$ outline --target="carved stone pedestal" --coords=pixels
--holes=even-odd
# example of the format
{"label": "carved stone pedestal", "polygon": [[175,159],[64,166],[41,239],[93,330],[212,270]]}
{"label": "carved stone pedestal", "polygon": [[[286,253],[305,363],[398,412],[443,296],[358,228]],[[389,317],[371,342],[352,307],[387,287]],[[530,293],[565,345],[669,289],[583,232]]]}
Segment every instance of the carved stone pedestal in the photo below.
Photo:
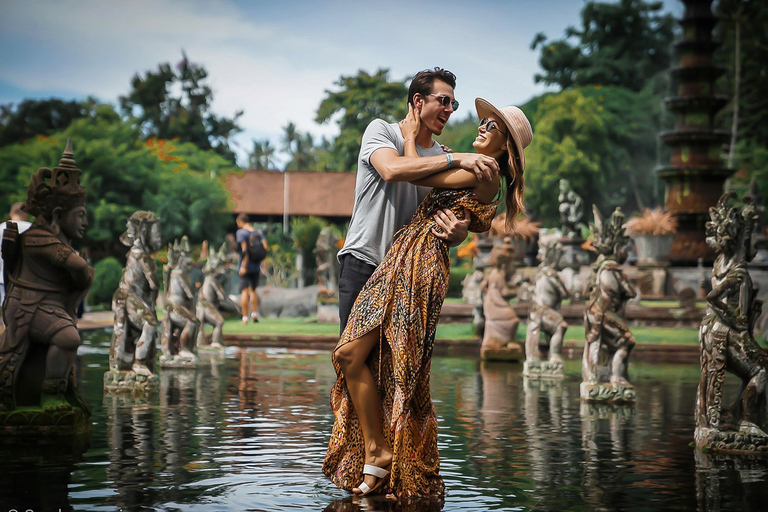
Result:
{"label": "carved stone pedestal", "polygon": [[481,347],[481,358],[485,361],[518,361],[524,357],[522,345],[516,342],[509,342],[502,345],[491,344],[485,345]]}
{"label": "carved stone pedestal", "polygon": [[753,424],[746,422],[742,422],[739,431],[723,431],[711,428],[696,428],[694,437],[697,447],[704,448],[720,453],[738,455],[755,455],[768,456],[768,436]]}
{"label": "carved stone pedestal", "polygon": [[109,370],[104,375],[104,391],[108,393],[125,393],[137,396],[151,393],[155,391],[159,388],[159,377],[154,374],[149,375],[139,374],[132,371],[119,371]]}
{"label": "carved stone pedestal", "polygon": [[177,369],[194,369],[198,367],[199,359],[196,355],[194,359],[177,354],[172,356],[160,355],[159,361],[162,368]]}
{"label": "carved stone pedestal", "polygon": [[57,436],[68,437],[86,435],[91,429],[91,414],[89,408],[77,405],[65,410],[53,410],[27,406],[18,407],[10,411],[0,411],[0,433],[4,439],[10,436],[47,438]]}
{"label": "carved stone pedestal", "polygon": [[584,381],[580,385],[580,395],[582,401],[612,403],[634,403],[636,396],[634,388],[631,384],[623,385],[607,383],[599,383],[593,384]]}
{"label": "carved stone pedestal", "polygon": [[525,361],[523,364],[523,375],[531,379],[560,379],[564,378],[564,366],[562,361]]}

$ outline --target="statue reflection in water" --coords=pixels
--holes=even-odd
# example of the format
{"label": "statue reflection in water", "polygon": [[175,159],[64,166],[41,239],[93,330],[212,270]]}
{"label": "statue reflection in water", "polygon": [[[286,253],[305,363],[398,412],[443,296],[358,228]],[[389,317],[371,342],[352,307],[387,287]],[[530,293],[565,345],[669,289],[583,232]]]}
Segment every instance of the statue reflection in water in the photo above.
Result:
{"label": "statue reflection in water", "polygon": [[107,416],[107,438],[109,446],[109,466],[107,470],[107,478],[115,483],[116,496],[113,498],[121,508],[132,509],[140,507],[144,504],[155,502],[158,497],[152,485],[155,472],[154,463],[155,447],[155,408],[144,401],[105,393],[103,405]]}
{"label": "statue reflection in water", "polygon": [[[577,437],[566,433],[575,427],[567,422],[569,413],[568,408],[573,399],[569,389],[562,380],[530,378],[523,377],[524,413],[526,435],[526,442],[530,458],[531,474],[542,497],[536,502],[537,508],[558,509],[558,502],[550,500],[560,500],[569,492],[570,483],[579,479],[580,457],[580,447],[575,444]],[[579,496],[567,496],[571,501]]]}
{"label": "statue reflection in water", "polygon": [[585,460],[583,465],[582,488],[582,500],[590,510],[619,510],[627,507],[627,486],[625,476],[632,457],[628,438],[633,428],[635,410],[633,405],[624,405],[582,402],[580,408],[582,428],[582,448]]}

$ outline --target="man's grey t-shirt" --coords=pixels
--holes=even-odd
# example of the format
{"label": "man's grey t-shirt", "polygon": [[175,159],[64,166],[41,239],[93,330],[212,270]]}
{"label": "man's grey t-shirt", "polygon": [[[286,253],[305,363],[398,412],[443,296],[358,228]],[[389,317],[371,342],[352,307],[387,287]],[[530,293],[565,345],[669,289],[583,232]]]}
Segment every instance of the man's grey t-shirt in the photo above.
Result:
{"label": "man's grey t-shirt", "polygon": [[[404,140],[398,123],[388,123],[381,119],[376,119],[369,124],[363,136],[358,162],[353,211],[347,236],[343,247],[337,255],[350,254],[364,262],[377,266],[383,259],[392,242],[393,235],[411,220],[418,206],[432,188],[413,185],[407,182],[386,182],[370,163],[370,158],[374,151],[381,148],[390,148],[396,150],[401,157],[404,153]],[[440,145],[435,141],[430,149],[416,145],[418,156],[429,156],[440,155],[444,153]]]}

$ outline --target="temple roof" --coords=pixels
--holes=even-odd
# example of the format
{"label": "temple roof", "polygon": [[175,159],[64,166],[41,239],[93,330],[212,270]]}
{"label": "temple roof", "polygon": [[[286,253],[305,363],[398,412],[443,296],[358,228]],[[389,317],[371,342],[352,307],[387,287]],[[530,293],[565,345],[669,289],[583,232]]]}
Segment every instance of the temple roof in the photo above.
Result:
{"label": "temple roof", "polygon": [[285,173],[273,170],[250,170],[230,175],[225,182],[235,204],[233,213],[247,213],[253,215],[282,215],[284,203],[284,178],[288,174],[288,215],[331,217],[351,217],[354,201],[354,190],[356,173],[348,172],[294,171]]}

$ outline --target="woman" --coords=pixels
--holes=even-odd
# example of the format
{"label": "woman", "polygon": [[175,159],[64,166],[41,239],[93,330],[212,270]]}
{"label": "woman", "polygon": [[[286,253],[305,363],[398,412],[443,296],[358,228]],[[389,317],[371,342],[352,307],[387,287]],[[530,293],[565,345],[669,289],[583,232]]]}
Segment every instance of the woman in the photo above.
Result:
{"label": "woman", "polygon": [[[396,234],[392,247],[360,293],[343,334],[333,354],[333,362],[338,378],[330,394],[335,421],[323,468],[324,473],[339,487],[363,495],[383,490],[387,481],[391,493],[398,497],[443,495],[444,487],[439,471],[436,416],[429,389],[431,358],[438,318],[447,289],[449,273],[448,246],[431,233],[434,227],[433,212],[448,207],[461,219],[465,208],[471,212],[470,231],[487,231],[497,209],[497,197],[502,185],[500,177],[479,183],[473,172],[453,168],[413,182],[418,185],[435,187],[421,203],[411,223]],[[522,210],[524,149],[531,141],[532,133],[528,120],[516,106],[497,109],[483,98],[476,98],[476,106],[481,122],[473,145],[478,152],[496,158],[506,185],[505,198],[509,228]],[[401,124],[407,156],[417,156],[415,142],[420,120],[409,106],[409,114]]]}

